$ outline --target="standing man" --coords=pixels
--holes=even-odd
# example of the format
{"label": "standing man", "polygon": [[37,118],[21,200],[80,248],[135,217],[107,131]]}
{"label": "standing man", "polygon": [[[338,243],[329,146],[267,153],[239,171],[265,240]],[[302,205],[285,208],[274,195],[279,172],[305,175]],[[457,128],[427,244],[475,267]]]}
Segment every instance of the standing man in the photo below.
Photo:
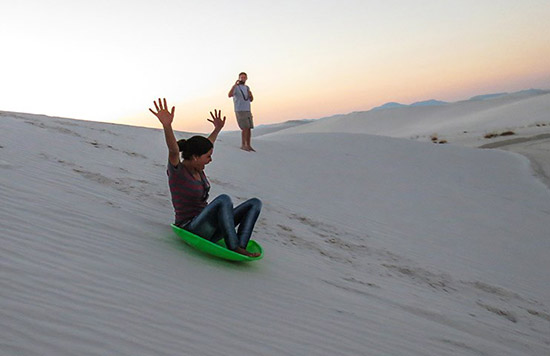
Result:
{"label": "standing man", "polygon": [[239,78],[229,91],[228,96],[233,98],[236,117],[239,126],[242,131],[242,142],[241,149],[248,151],[255,151],[251,146],[251,131],[254,127],[253,121],[253,117],[251,113],[251,102],[253,101],[253,97],[252,93],[247,85],[245,85],[247,78],[247,74],[244,72],[240,72]]}

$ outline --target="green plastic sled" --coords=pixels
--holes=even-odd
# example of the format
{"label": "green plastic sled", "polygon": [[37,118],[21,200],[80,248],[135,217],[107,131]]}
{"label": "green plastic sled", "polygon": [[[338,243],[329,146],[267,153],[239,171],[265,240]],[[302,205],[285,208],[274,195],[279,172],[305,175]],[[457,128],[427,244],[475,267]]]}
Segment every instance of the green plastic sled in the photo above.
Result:
{"label": "green plastic sled", "polygon": [[261,256],[254,257],[246,256],[230,250],[227,248],[223,239],[215,243],[207,240],[175,225],[171,224],[173,231],[189,245],[203,252],[223,259],[234,261],[255,261],[263,258],[263,250],[260,244],[253,240],[249,240],[246,250],[252,253],[259,252]]}

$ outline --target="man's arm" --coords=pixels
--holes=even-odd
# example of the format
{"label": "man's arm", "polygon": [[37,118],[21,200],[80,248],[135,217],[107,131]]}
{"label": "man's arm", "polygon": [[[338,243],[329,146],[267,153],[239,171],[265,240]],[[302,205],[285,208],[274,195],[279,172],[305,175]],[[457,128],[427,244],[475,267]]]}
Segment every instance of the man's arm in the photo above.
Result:
{"label": "man's arm", "polygon": [[179,148],[171,125],[173,121],[175,111],[175,107],[173,106],[170,112],[167,110],[167,106],[166,99],[163,99],[163,102],[159,97],[158,104],[154,102],[155,107],[157,111],[156,114],[152,109],[148,108],[159,120],[162,124],[165,136],[166,143],[169,151],[169,161],[173,166],[177,166],[180,162],[179,153]]}
{"label": "man's arm", "polygon": [[214,129],[210,135],[209,135],[208,139],[214,144],[217,138],[219,133],[222,129],[225,124],[226,119],[225,115],[221,120],[221,110],[219,111],[215,110],[214,113],[210,112],[212,119],[208,119],[208,121],[212,123],[214,125]]}
{"label": "man's arm", "polygon": [[233,85],[228,94],[229,99],[230,98],[234,96],[234,92],[239,82],[238,79],[234,85]]}
{"label": "man's arm", "polygon": [[249,100],[251,103],[254,99],[253,95],[249,87],[247,85],[248,91]]}

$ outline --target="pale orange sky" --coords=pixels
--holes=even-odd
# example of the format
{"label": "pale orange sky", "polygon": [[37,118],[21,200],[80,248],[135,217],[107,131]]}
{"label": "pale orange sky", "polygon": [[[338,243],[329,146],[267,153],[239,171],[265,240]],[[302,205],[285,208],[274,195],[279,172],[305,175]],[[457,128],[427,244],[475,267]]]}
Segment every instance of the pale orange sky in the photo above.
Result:
{"label": "pale orange sky", "polygon": [[372,108],[389,101],[407,103],[430,99],[456,101],[480,94],[536,88],[550,89],[550,2],[541,0],[511,1],[437,1],[433,0],[369,2],[360,0],[316,1],[189,1],[116,0],[78,1],[59,0],[53,1],[22,0],[0,6],[3,20],[0,24],[0,44],[4,50],[0,71],[0,110],[25,112],[154,127],[161,127],[148,110],[155,98],[164,96],[176,109],[175,129],[196,132],[209,131],[208,111],[218,107],[228,116],[227,129],[236,129],[232,103],[226,94],[240,71],[248,71],[250,85],[255,97],[252,107],[256,125],[306,118],[316,118]]}

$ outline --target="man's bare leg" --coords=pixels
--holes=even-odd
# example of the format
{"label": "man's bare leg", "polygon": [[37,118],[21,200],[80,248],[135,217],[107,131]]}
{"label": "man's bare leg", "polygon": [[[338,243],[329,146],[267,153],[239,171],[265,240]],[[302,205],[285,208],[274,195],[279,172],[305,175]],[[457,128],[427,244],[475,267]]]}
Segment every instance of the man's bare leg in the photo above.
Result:
{"label": "man's bare leg", "polygon": [[241,134],[242,141],[241,148],[241,149],[247,151],[251,151],[248,148],[247,143],[246,130],[248,129],[242,129]]}
{"label": "man's bare leg", "polygon": [[256,151],[252,148],[251,143],[251,129],[249,128],[245,130],[246,132],[246,147],[247,147],[249,151]]}

